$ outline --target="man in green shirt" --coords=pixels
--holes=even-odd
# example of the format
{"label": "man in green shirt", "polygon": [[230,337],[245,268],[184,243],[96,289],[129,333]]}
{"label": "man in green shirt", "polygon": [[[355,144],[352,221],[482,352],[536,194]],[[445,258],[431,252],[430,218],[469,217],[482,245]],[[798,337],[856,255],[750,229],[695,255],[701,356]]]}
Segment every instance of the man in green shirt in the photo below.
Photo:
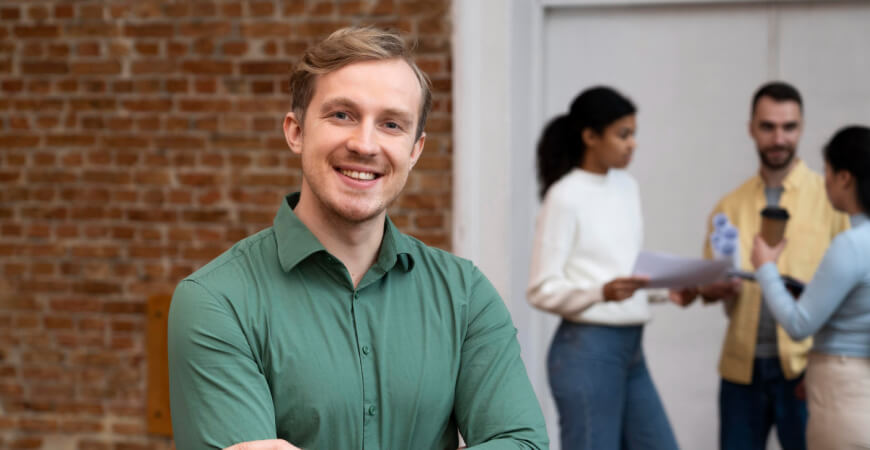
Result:
{"label": "man in green shirt", "polygon": [[301,156],[303,176],[301,192],[289,195],[279,208],[273,226],[243,240],[180,283],[175,292],[169,318],[170,394],[176,446],[182,450],[233,446],[238,449],[456,449],[459,430],[470,448],[546,448],[548,444],[542,414],[525,372],[510,315],[494,288],[472,263],[431,247],[399,232],[386,216],[386,207],[398,196],[423,148],[425,119],[431,103],[428,79],[414,63],[401,37],[370,28],[342,29],[308,50],[291,77],[292,111],[285,116],[284,131],[290,149]]}

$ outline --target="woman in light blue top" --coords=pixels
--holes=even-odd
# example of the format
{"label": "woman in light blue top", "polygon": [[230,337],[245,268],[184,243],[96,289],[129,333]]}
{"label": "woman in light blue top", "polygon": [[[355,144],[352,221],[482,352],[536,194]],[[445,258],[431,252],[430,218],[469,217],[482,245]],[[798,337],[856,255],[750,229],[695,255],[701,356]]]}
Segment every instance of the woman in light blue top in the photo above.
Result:
{"label": "woman in light blue top", "polygon": [[777,321],[792,338],[799,340],[814,334],[814,345],[809,358],[806,380],[810,416],[807,431],[807,441],[810,449],[870,448],[870,222],[867,215],[870,210],[870,127],[852,126],[839,130],[824,149],[826,190],[833,207],[850,215],[852,228],[839,234],[832,242],[814,276],[798,299],[794,299],[782,282],[775,263],[786,242],[772,248],[756,235],[752,256],[765,301]]}

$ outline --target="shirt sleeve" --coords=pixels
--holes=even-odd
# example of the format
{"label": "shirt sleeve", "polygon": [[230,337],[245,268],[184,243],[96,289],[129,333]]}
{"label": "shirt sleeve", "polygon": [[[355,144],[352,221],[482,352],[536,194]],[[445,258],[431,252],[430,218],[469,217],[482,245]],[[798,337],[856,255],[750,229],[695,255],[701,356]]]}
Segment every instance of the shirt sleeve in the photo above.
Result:
{"label": "shirt sleeve", "polygon": [[241,442],[276,437],[275,415],[269,388],[243,332],[238,319],[228,302],[213,295],[208,289],[194,281],[184,280],[177,286],[171,305],[168,322],[168,345],[171,413],[175,443],[178,449],[203,449],[222,448]]}
{"label": "shirt sleeve", "polygon": [[603,285],[583,287],[565,277],[564,268],[573,250],[574,238],[578,230],[576,220],[567,205],[560,204],[556,197],[548,197],[542,205],[537,222],[531,260],[530,281],[527,290],[528,301],[536,308],[563,316],[574,316],[591,306],[604,300]]}
{"label": "shirt sleeve", "polygon": [[469,291],[467,331],[462,345],[460,367],[457,380],[454,412],[461,433],[470,449],[544,449],[549,447],[543,415],[521,359],[516,333],[508,311],[494,287],[478,270],[474,267]]}
{"label": "shirt sleeve", "polygon": [[829,319],[864,275],[856,263],[859,256],[846,235],[839,235],[831,244],[813,278],[805,288],[797,302],[786,289],[775,264],[771,262],[763,265],[756,272],[756,277],[762,288],[763,296],[776,320],[793,339],[800,340],[810,336],[818,331]]}

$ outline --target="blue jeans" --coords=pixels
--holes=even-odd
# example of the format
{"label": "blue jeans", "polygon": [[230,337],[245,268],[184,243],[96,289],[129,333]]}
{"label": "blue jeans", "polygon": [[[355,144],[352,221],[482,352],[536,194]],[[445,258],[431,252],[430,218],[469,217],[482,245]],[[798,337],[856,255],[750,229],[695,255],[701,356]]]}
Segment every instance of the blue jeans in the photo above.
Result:
{"label": "blue jeans", "polygon": [[805,432],[808,416],[806,402],[795,397],[795,389],[802,379],[803,375],[794,380],[785,380],[778,358],[758,358],[754,360],[752,384],[748,385],[737,384],[722,380],[719,399],[720,413],[720,448],[724,450],[764,450],[772,426],[776,426],[777,434],[781,447],[785,450],[806,450]]}
{"label": "blue jeans", "polygon": [[555,333],[548,355],[548,373],[550,385],[559,412],[562,450],[583,449],[674,449],[678,447],[663,407],[646,366],[641,344],[643,326],[614,327],[580,324],[563,321]]}

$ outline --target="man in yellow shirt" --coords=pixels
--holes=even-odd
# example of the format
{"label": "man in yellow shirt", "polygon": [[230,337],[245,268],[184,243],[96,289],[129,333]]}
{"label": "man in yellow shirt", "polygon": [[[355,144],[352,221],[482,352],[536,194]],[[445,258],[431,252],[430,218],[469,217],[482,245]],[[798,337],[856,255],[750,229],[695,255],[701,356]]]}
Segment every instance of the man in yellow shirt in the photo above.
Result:
{"label": "man in yellow shirt", "polygon": [[[760,211],[767,206],[780,206],[790,213],[785,234],[788,244],[778,262],[779,272],[804,281],[810,280],[832,238],[848,226],[848,217],[834,211],[827,199],[823,177],[809,169],[795,154],[803,127],[802,100],[798,90],[784,82],[771,82],[760,87],[753,97],[749,133],[756,145],[760,161],[759,172],[720,200],[710,217],[704,253],[707,258],[714,257],[709,240],[713,230],[713,218],[722,212],[738,230],[740,269],[752,272],[750,257],[753,239],[760,229]],[[806,403],[797,390],[803,376],[811,340],[793,341],[776,323],[762,300],[759,286],[753,282],[731,280],[700,287],[700,292],[706,303],[723,300],[729,322],[718,369],[722,378],[719,397],[721,449],[764,450],[771,426],[776,426],[779,441],[784,450],[805,449]]]}

